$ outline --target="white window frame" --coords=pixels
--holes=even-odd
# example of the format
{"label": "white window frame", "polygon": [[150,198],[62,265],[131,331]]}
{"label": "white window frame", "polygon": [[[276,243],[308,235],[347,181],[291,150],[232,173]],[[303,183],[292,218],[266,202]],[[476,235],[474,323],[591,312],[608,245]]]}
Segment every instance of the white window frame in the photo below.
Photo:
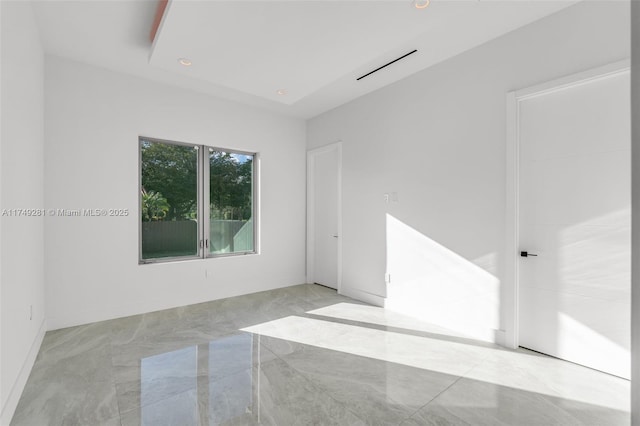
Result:
{"label": "white window frame", "polygon": [[[234,149],[177,141],[161,139],[151,137],[139,136],[138,141],[138,215],[138,256],[139,264],[150,264],[171,262],[258,254],[259,240],[259,220],[258,216],[259,208],[259,194],[258,190],[259,168],[259,153]],[[141,214],[142,196],[141,192],[142,184],[142,141],[191,147],[198,151],[197,162],[197,219],[198,245],[197,254],[192,256],[177,256],[158,258],[143,259],[142,246],[142,223]],[[213,150],[232,154],[249,155],[253,157],[252,164],[251,188],[252,206],[253,249],[249,251],[243,251],[227,253],[210,253],[210,195],[209,186],[210,178],[209,155]]]}

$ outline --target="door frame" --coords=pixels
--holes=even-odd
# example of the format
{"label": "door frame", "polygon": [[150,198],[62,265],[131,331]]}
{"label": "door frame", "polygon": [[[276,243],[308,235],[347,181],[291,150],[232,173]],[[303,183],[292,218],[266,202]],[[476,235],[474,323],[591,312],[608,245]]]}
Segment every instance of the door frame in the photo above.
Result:
{"label": "door frame", "polygon": [[503,337],[505,341],[497,342],[512,349],[519,348],[519,258],[518,254],[519,244],[520,164],[519,111],[520,102],[535,97],[553,93],[599,80],[617,76],[630,70],[630,60],[626,59],[533,86],[507,93],[506,101],[507,109],[506,150],[506,207],[505,224],[506,228],[505,275],[507,284],[504,299],[507,303],[507,314],[504,322],[506,329]]}
{"label": "door frame", "polygon": [[338,141],[307,151],[307,236],[306,240],[307,244],[306,257],[306,279],[308,283],[315,283],[315,216],[314,212],[315,202],[315,159],[318,154],[329,152],[333,150],[337,150],[337,211],[337,230],[338,234],[337,249],[337,292],[341,294],[342,284],[342,141]]}

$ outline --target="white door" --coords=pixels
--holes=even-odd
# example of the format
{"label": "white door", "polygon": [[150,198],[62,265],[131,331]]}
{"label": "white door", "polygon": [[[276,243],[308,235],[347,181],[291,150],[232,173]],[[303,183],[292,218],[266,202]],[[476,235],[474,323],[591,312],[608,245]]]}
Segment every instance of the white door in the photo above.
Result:
{"label": "white door", "polygon": [[338,261],[339,255],[339,199],[340,147],[338,143],[309,152],[310,194],[311,226],[313,235],[309,235],[312,244],[311,257],[312,278],[313,282],[333,288],[338,289],[339,273]]}
{"label": "white door", "polygon": [[519,345],[524,347],[626,378],[630,377],[630,98],[630,78],[627,70],[548,91],[519,101],[519,249],[538,256],[519,254]]}

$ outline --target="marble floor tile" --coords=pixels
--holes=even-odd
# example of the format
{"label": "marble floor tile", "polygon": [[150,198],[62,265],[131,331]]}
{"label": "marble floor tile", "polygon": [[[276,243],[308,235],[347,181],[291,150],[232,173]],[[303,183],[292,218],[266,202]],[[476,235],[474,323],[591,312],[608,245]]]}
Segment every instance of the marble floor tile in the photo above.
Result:
{"label": "marble floor tile", "polygon": [[254,380],[254,370],[251,368],[244,370],[235,372],[215,381],[211,381],[201,376],[198,389],[200,390],[198,401],[200,420],[201,424],[212,425],[221,425],[239,418],[247,418],[258,411],[259,404],[254,404],[255,399]]}
{"label": "marble floor tile", "polygon": [[567,426],[574,425],[613,426],[630,424],[629,413],[564,399],[466,378],[461,378],[452,386],[406,421],[402,425],[504,425],[539,426],[548,425]]}
{"label": "marble floor tile", "polygon": [[[204,346],[200,345],[197,349],[205,354],[198,354],[198,367],[189,363],[190,351],[170,354],[166,359],[152,360],[153,378],[148,384],[142,379],[140,385],[141,393],[139,406],[131,408],[123,400],[119,400],[121,409],[123,425],[145,424],[156,425],[172,424],[189,425],[257,424],[276,425],[303,424],[365,424],[342,403],[334,399],[270,351],[259,344],[259,337],[248,334],[236,334]],[[193,382],[185,390],[186,378],[183,374],[181,380],[174,380],[173,392],[160,393],[167,385],[157,381],[167,374],[168,365],[172,365],[170,375],[177,376],[191,369]],[[177,365],[181,365],[184,371],[178,371]]]}
{"label": "marble floor tile", "polygon": [[440,336],[466,338],[469,337],[460,333],[413,318],[407,315],[385,309],[380,307],[353,303],[341,302],[324,306],[320,308],[308,312],[308,314],[314,315],[320,317],[326,317],[351,321],[373,325],[378,325],[383,326],[389,329],[403,330],[407,332],[413,331],[418,332],[435,334]]}
{"label": "marble floor tile", "polygon": [[30,378],[23,392],[11,422],[11,426],[22,426],[45,425],[57,426],[62,424],[62,421],[69,407],[75,405],[85,398],[84,384],[79,384],[71,381],[61,382],[52,380],[47,382],[33,383]]}
{"label": "marble floor tile", "polygon": [[629,424],[629,381],[525,350],[511,350],[471,339],[424,322],[348,299],[325,287],[305,284],[60,330],[47,332],[12,421],[11,426],[86,425],[126,426],[135,425],[280,425],[589,425],[616,426]]}
{"label": "marble floor tile", "polygon": [[[379,425],[398,424],[403,420],[410,416],[457,380],[459,376],[444,374],[432,371],[360,356],[348,354],[327,349],[304,345],[289,353],[282,353],[281,357],[288,364],[309,379],[335,399],[344,403],[369,425]],[[278,352],[283,346],[274,345],[274,338],[265,344]]]}
{"label": "marble floor tile", "polygon": [[140,343],[175,341],[179,343],[183,341],[205,341],[213,337],[232,331],[235,327],[228,315],[218,315],[216,319],[212,319],[204,312],[194,314],[186,313],[184,308],[175,308],[180,310],[180,314],[172,310],[158,312],[115,320],[111,334],[111,345],[116,346],[125,346]]}
{"label": "marble floor tile", "polygon": [[27,426],[44,425],[76,425],[101,424],[119,415],[115,389],[112,381],[98,381],[82,380],[77,377],[63,378],[59,375],[51,375],[40,379],[30,380],[24,391],[13,419],[11,425],[23,425]]}
{"label": "marble floor tile", "polygon": [[112,360],[114,367],[120,367],[133,365],[137,365],[139,360],[148,357],[178,350],[188,346],[196,345],[217,339],[222,336],[232,333],[236,330],[233,325],[229,323],[215,329],[211,328],[205,332],[197,329],[190,330],[170,331],[157,336],[147,336],[138,338],[128,343],[119,342],[111,344]]}
{"label": "marble floor tile", "polygon": [[211,341],[184,347],[180,349],[136,359],[129,365],[114,365],[113,369],[119,407],[121,411],[130,411],[136,408],[154,404],[194,389],[201,387],[203,383],[213,383],[242,372],[249,370],[257,363],[269,361],[276,358],[272,352],[261,347],[259,341],[260,337],[244,332],[236,332]]}
{"label": "marble floor tile", "polygon": [[[93,335],[85,330],[106,332],[104,328],[90,325],[85,329],[75,328],[47,335],[30,375],[12,421],[12,425],[32,425],[83,424],[98,423],[118,415],[118,411],[111,374],[111,354],[108,343],[108,333]],[[68,345],[68,351],[64,351],[64,345]]]}
{"label": "marble floor tile", "polygon": [[260,424],[275,425],[367,425],[364,421],[353,413],[343,401],[336,400],[323,391],[314,383],[306,378],[282,360],[276,359],[260,366],[259,379],[256,384],[259,388],[257,394],[259,405],[254,417]]}
{"label": "marble floor tile", "polygon": [[41,359],[47,357],[59,356],[66,357],[92,349],[98,348],[105,344],[109,338],[109,332],[111,328],[111,321],[105,321],[84,325],[60,329],[47,332],[40,349],[39,356]]}
{"label": "marble floor tile", "polygon": [[107,425],[111,424],[115,425],[119,423],[119,412],[116,397],[116,392],[114,384],[109,380],[104,382],[91,382],[88,387],[84,398],[68,409],[63,418],[62,423],[63,426],[103,425]]}
{"label": "marble floor tile", "polygon": [[195,426],[199,424],[197,396],[197,389],[190,389],[157,402],[127,411],[121,412],[121,422],[122,426],[136,426],[140,425],[149,426]]}
{"label": "marble floor tile", "polygon": [[475,380],[560,398],[565,398],[570,401],[574,401],[601,406],[612,410],[623,411],[627,410],[630,405],[630,382],[626,380],[575,364],[524,349],[512,350],[501,348],[496,348],[492,355],[485,358],[473,369],[464,376]]}
{"label": "marble floor tile", "polygon": [[242,329],[245,331],[349,354],[356,355],[452,375],[463,375],[477,365],[482,359],[490,354],[491,349],[452,341],[381,330],[306,317],[291,316]]}
{"label": "marble floor tile", "polygon": [[340,295],[334,290],[323,286],[311,284],[305,284],[303,285],[295,286],[279,289],[279,291],[283,293],[304,301],[311,305],[316,309],[325,307],[344,302],[356,305],[361,305],[368,306],[368,304]]}
{"label": "marble floor tile", "polygon": [[314,305],[305,300],[282,291],[274,290],[274,294],[257,293],[245,299],[233,298],[225,300],[224,308],[228,310],[236,328],[238,329],[285,317],[292,315],[300,315],[314,308]]}

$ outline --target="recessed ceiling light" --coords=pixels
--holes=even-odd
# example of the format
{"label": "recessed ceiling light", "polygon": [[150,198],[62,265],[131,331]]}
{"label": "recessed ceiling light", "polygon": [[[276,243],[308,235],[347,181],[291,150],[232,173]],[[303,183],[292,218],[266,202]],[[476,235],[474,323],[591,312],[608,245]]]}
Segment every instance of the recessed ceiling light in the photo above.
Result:
{"label": "recessed ceiling light", "polygon": [[181,65],[186,66],[191,66],[192,64],[191,60],[190,60],[186,58],[179,58],[178,61]]}
{"label": "recessed ceiling light", "polygon": [[279,89],[275,92],[279,95],[285,95],[287,94],[287,90],[285,89]]}
{"label": "recessed ceiling light", "polygon": [[427,8],[430,4],[430,0],[414,0],[414,7],[417,9],[423,9]]}

